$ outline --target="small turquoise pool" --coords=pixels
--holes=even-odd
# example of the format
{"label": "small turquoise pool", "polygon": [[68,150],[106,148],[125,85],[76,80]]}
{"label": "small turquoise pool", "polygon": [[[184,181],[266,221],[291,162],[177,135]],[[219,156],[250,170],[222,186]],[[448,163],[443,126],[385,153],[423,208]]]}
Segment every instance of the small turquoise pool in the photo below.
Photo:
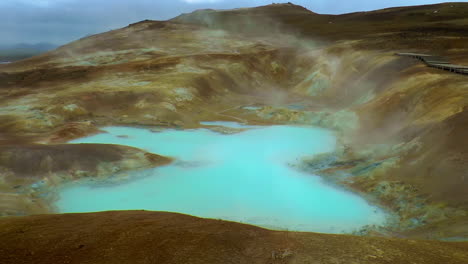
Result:
{"label": "small turquoise pool", "polygon": [[272,229],[332,233],[350,232],[368,224],[384,224],[385,214],[379,209],[369,204],[359,196],[326,184],[318,176],[307,174],[290,167],[302,157],[335,150],[335,137],[330,131],[309,127],[287,126],[269,126],[267,127],[253,127],[240,133],[227,135],[216,133],[207,129],[185,130],[166,130],[155,133],[147,129],[123,127],[109,127],[102,129],[108,132],[73,141],[72,143],[106,143],[128,145],[159,154],[173,157],[177,160],[170,165],[149,170],[134,172],[134,180],[119,184],[95,185],[88,182],[78,182],[60,190],[60,197],[56,204],[59,211],[63,213],[139,209],[176,212],[202,217],[222,219],[252,224]]}

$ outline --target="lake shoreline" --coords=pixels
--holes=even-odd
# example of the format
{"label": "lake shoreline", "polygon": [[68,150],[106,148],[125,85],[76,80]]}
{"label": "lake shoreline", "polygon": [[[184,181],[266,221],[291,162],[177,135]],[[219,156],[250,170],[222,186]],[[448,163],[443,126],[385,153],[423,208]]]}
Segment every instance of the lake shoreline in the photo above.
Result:
{"label": "lake shoreline", "polygon": [[[247,138],[250,132],[250,134],[266,133],[270,137],[272,137],[272,132],[262,132],[265,131],[273,131],[276,129],[284,132],[280,132],[286,135],[290,135],[288,134],[293,132],[285,132],[288,131],[285,129],[294,129],[291,131],[314,131],[312,127],[308,126],[293,126],[295,127],[287,126],[270,126],[268,127],[248,127],[251,129],[240,133],[232,134],[222,134],[210,132],[203,132],[203,137],[211,141],[213,137],[215,138],[216,146],[224,146],[222,145],[226,143],[221,143],[220,139],[227,140],[230,142],[234,139],[231,139],[239,136],[244,137],[244,139],[239,141],[235,140],[233,141],[235,141],[234,145],[228,145],[229,147],[225,150],[221,150],[224,156],[225,155],[236,155],[234,154],[229,154],[228,152],[231,151],[237,147],[242,152],[244,152],[244,157],[245,155],[244,148],[237,145],[241,144],[245,144],[246,143],[242,143],[246,140],[247,144],[251,144],[257,140]],[[108,136],[105,134],[101,134],[100,140],[97,139],[96,140],[92,140],[89,142],[94,143],[110,143],[123,142],[120,144],[127,144],[131,145],[135,147],[144,148],[148,151],[154,152],[161,153],[166,156],[174,156],[173,151],[179,147],[170,145],[170,149],[166,149],[163,145],[159,144],[157,144],[158,147],[153,150],[147,146],[143,145],[138,145],[139,144],[138,142],[136,146],[134,143],[130,144],[129,142],[134,142],[131,140],[136,140],[136,138],[145,136],[141,134],[143,130],[140,130],[132,128],[117,127],[111,128],[113,127],[109,128],[103,128],[103,130],[106,130],[111,129],[116,130],[111,134],[115,136],[117,141],[114,141],[110,139],[104,139],[104,137]],[[162,137],[162,138],[166,137],[164,133],[175,133],[174,135],[180,134],[181,135],[185,135],[183,136],[185,137],[180,139],[187,144],[188,142],[189,141],[185,141],[191,132],[193,135],[193,133],[198,130],[170,130],[166,131],[159,131],[155,134],[149,134],[153,139],[157,137]],[[289,145],[284,143],[278,144],[282,141],[280,140],[273,140],[274,142],[278,142],[273,145],[269,144],[268,144],[263,147],[259,148],[262,149],[266,147],[268,149],[274,146],[275,148],[280,147],[280,148],[284,147],[288,147],[284,150],[288,150],[292,148],[298,148],[298,147],[303,148],[304,142],[304,140],[300,141],[299,139],[304,136],[301,136],[297,135],[300,137],[291,136],[291,138],[293,138],[298,142],[298,146],[294,147],[296,145]],[[249,156],[250,158],[245,157],[237,162],[241,162],[242,166],[247,166],[249,169],[252,164],[253,160],[254,158],[255,160],[255,155],[253,156]],[[214,218],[220,217],[219,216],[213,215],[207,214],[209,215],[203,215],[203,213],[197,213],[190,213],[190,211],[178,211],[178,212],[191,214],[203,217],[207,217],[211,216]],[[265,179],[265,183],[272,184],[267,182],[276,181],[280,179],[278,178],[277,180],[273,180],[278,176],[270,176],[266,178]],[[130,130],[135,132],[132,133],[137,133],[133,136],[125,133],[125,129]],[[239,221],[241,222],[250,221],[254,221],[252,220],[243,220],[235,218],[235,219],[229,219],[224,218],[224,219],[229,220]],[[245,173],[250,170],[237,172],[235,169],[233,173],[242,173],[236,176],[234,177],[237,178],[237,176],[242,176],[244,172]],[[81,139],[83,140],[79,140],[71,141],[74,143],[80,143],[87,142],[86,139]],[[304,194],[309,196],[313,194],[315,192],[309,191],[305,191]],[[285,190],[289,190],[292,192],[295,187],[288,187],[284,186]],[[131,206],[130,208],[122,207],[115,208],[111,207],[114,209],[120,209],[118,210],[127,209],[131,209],[133,208]],[[213,125],[218,126],[221,124],[217,123],[207,123],[202,125]],[[173,211],[171,206],[167,208],[163,208],[163,210],[168,211]],[[238,128],[242,127],[243,129],[248,128],[238,124],[234,125]],[[210,152],[215,150],[210,150],[203,146],[204,150],[204,151],[208,151],[209,154]],[[323,131],[323,132],[319,132],[321,133],[325,132],[327,130],[324,130],[320,129],[313,133],[319,133],[318,131]],[[259,175],[263,175],[263,173],[259,172],[255,177],[250,180],[255,179]],[[194,172],[190,172],[190,178],[194,178],[192,174],[196,173],[195,170]],[[176,174],[173,174],[177,172],[171,172],[172,176],[169,178],[174,178]],[[214,182],[218,181],[214,179],[207,182],[208,186],[213,180]],[[306,201],[304,199],[308,199],[306,196],[301,198],[299,199],[304,201],[302,202]],[[230,201],[230,198],[226,198],[226,201],[229,205]],[[264,205],[260,208],[264,208],[264,209],[269,207],[268,205]],[[306,154],[310,155],[311,153],[306,151],[303,155],[299,155],[302,156]],[[278,224],[267,224],[269,225],[266,225],[271,227],[276,225]],[[337,205],[334,206],[341,206],[341,205],[340,201],[339,203],[333,203]],[[291,229],[291,228],[285,227],[283,228],[275,228],[278,229]],[[299,231],[307,231],[305,230],[292,228],[293,229]],[[238,187],[234,188],[232,189],[234,190],[239,189],[243,189],[241,187],[237,188]],[[308,210],[299,209],[303,213]],[[289,154],[284,157],[291,158]],[[97,195],[99,194],[88,194],[91,196]],[[287,171],[281,173],[281,174],[288,173],[292,173],[290,172],[285,172]],[[124,191],[123,190],[118,192],[120,196],[120,194]],[[320,144],[318,143],[314,143],[312,142],[308,144]],[[207,147],[214,143],[208,143]],[[160,184],[152,184],[157,187]],[[161,210],[160,206],[155,210]],[[215,157],[219,158],[219,154],[214,156]],[[219,197],[225,199],[225,198],[224,194],[223,196]],[[80,196],[84,196],[85,197],[89,195],[78,195]],[[138,209],[140,207],[136,207],[132,209]],[[256,220],[251,224],[255,224],[257,220]],[[157,169],[160,170],[164,170],[164,168],[160,168],[162,169]],[[176,185],[180,185],[180,183],[176,183]],[[141,206],[139,202],[137,206]],[[229,210],[224,214],[228,214]],[[180,186],[175,188],[177,189],[181,187]],[[192,191],[189,188],[188,192]],[[348,223],[351,223],[351,220],[349,220]],[[316,141],[320,143],[321,140]],[[233,182],[233,184],[238,184],[235,182]],[[293,205],[294,203],[290,204],[289,206]],[[345,233],[349,233],[352,231],[349,231]],[[209,131],[207,130],[200,130],[203,131]],[[199,205],[204,203],[200,202]],[[103,139],[105,141],[99,141]],[[183,160],[187,158],[182,158],[182,160]],[[201,184],[202,187],[205,184]],[[286,196],[286,193],[282,194]],[[197,195],[193,197],[198,197],[198,195]],[[82,203],[86,204],[88,203],[84,202]],[[92,210],[96,212],[96,209]],[[95,136],[93,137],[100,138],[96,136]],[[220,136],[215,136],[215,135],[219,135]],[[170,152],[165,152],[165,151],[169,151]],[[145,188],[143,187],[138,187],[141,188]],[[225,124],[223,125],[227,125],[229,124]],[[306,132],[302,132],[300,133],[304,133]],[[149,138],[148,140],[145,140],[148,142]],[[126,141],[127,139],[127,143],[125,143]],[[299,145],[299,141],[301,142]],[[227,149],[228,151],[227,153],[226,151]],[[206,161],[202,161],[202,163],[204,162]],[[106,208],[108,207],[104,207],[102,208]],[[150,208],[146,208],[144,209],[148,209]],[[252,216],[250,218],[254,216],[252,214]],[[193,140],[197,141],[196,139]],[[258,209],[254,210],[257,211]],[[248,219],[249,217],[245,218]],[[256,164],[255,161],[254,164]],[[327,195],[329,195],[328,192]],[[331,203],[330,206],[332,206]],[[355,230],[354,227],[353,230]],[[137,131],[142,131],[140,132]],[[250,140],[255,140],[253,141]],[[217,144],[222,144],[220,145]],[[226,163],[229,164],[231,163]],[[272,169],[271,167],[270,170]],[[230,170],[232,169],[227,169]],[[284,169],[279,169],[282,170]],[[204,178],[199,178],[202,179]],[[283,183],[286,184],[288,183]],[[292,194],[287,194],[290,195]],[[188,199],[183,199],[186,200]],[[270,200],[272,199],[267,199]],[[140,202],[143,203],[145,202]],[[253,202],[248,202],[251,203]],[[74,211],[69,211],[72,212]]]}

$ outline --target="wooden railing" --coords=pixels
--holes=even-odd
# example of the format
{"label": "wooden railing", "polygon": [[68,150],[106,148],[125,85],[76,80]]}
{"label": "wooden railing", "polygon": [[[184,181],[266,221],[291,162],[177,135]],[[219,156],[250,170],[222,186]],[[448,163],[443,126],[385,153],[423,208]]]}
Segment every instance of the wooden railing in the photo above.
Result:
{"label": "wooden railing", "polygon": [[449,71],[455,73],[461,74],[468,75],[468,66],[458,65],[452,64],[447,60],[443,57],[425,54],[409,53],[396,53],[396,55],[400,56],[404,56],[414,58],[420,60],[428,66],[443,70]]}

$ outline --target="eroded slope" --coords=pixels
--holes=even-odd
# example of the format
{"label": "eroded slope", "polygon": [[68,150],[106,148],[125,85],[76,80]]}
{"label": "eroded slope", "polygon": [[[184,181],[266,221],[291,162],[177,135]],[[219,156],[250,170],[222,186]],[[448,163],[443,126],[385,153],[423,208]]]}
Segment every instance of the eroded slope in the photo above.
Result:
{"label": "eroded slope", "polygon": [[[0,67],[0,140],[1,144],[59,143],[94,132],[101,125],[138,125],[186,128],[200,127],[198,121],[221,120],[268,124],[305,124],[331,128],[338,132],[342,145],[335,153],[304,162],[303,169],[315,172],[360,192],[371,200],[397,213],[401,221],[387,230],[378,230],[380,234],[432,238],[461,239],[468,236],[467,220],[468,203],[467,182],[464,175],[468,168],[468,148],[463,131],[467,131],[468,87],[466,77],[428,68],[409,59],[394,56],[395,52],[410,51],[443,55],[460,64],[467,63],[466,14],[468,7],[465,3],[449,4],[384,10],[336,16],[320,15],[294,5],[273,5],[264,7],[226,11],[203,10],[168,21],[143,21],[124,28],[85,38],[43,55]],[[243,106],[256,106],[258,110],[247,110]],[[1,165],[9,170],[12,164]]]}

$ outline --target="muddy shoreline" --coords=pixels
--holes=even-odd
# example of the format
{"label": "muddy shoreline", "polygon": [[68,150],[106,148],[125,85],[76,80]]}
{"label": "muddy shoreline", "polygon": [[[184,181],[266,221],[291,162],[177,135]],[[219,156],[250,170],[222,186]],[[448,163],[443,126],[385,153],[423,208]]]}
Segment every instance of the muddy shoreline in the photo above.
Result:
{"label": "muddy shoreline", "polygon": [[[318,112],[263,105],[254,109],[246,109],[244,104],[223,111],[227,118],[223,121],[236,121],[241,118],[250,125],[302,125],[320,127],[334,131],[337,138],[337,150],[333,153],[328,153],[316,156],[310,159],[306,158],[294,165],[300,170],[320,176],[325,181],[331,184],[355,193],[367,200],[371,204],[382,208],[389,213],[388,225],[381,227],[369,226],[353,233],[359,235],[377,235],[389,237],[400,237],[411,238],[416,236],[411,231],[426,228],[435,229],[446,218],[457,219],[457,215],[463,219],[462,209],[446,207],[435,205],[419,194],[416,188],[401,182],[386,179],[386,171],[394,166],[398,160],[401,149],[410,148],[409,144],[401,144],[391,151],[387,149],[377,151],[385,154],[372,155],[376,150],[368,149],[356,150],[354,146],[349,146],[349,133],[359,126],[353,118],[353,112]],[[40,142],[47,143],[63,143],[73,139],[89,136],[100,132],[98,125],[129,126],[133,127],[152,128],[155,132],[166,129],[190,129],[205,128],[220,133],[237,133],[243,130],[215,126],[208,126],[193,122],[188,124],[167,122],[163,125],[146,124],[136,121],[131,124],[124,122],[114,122],[107,120],[69,126],[64,126],[64,130],[79,130],[79,132],[70,134],[61,134],[60,129],[47,138],[41,137]],[[62,171],[55,175],[51,173],[46,177],[51,184],[47,189],[35,188],[17,190],[24,194],[42,209],[32,212],[47,213],[54,212],[50,205],[55,200],[53,193],[63,179],[73,179],[76,173],[68,174]],[[441,239],[449,240],[454,236],[436,232],[431,234],[424,232],[422,238]],[[107,170],[103,170],[97,178],[103,179],[113,174],[110,166]],[[216,120],[215,115],[206,120]],[[28,181],[31,186],[37,182]],[[127,175],[124,170],[120,175]],[[468,239],[462,236],[462,240]]]}
{"label": "muddy shoreline", "polygon": [[[78,176],[76,171],[49,173],[45,178],[16,186],[17,193],[23,193],[16,198],[30,200],[41,209],[36,209],[30,212],[23,212],[18,215],[25,215],[41,213],[55,213],[54,204],[58,198],[57,195],[58,190],[64,186],[74,184],[74,182],[86,180],[91,184],[121,183],[134,178],[127,178],[135,169],[129,169],[114,173],[113,174],[112,169],[102,170],[98,174],[86,173]],[[396,220],[395,213],[391,207],[384,206],[375,195],[363,192],[342,181],[337,175],[324,174],[321,170],[316,170],[312,169],[313,161],[307,160],[303,160],[298,164],[294,165],[297,169],[320,176],[324,180],[340,189],[344,189],[353,192],[367,200],[370,204],[385,209],[388,217],[386,226],[366,226],[351,233],[357,235],[369,235],[394,236],[396,231],[401,231],[401,224],[399,220]],[[241,132],[245,129],[236,129],[219,126],[200,125],[199,128],[206,128],[218,133],[228,134]],[[179,127],[172,128],[141,125],[133,127],[148,128],[152,127],[156,132],[167,129],[183,129]],[[328,167],[325,169],[332,169],[334,165],[330,162],[325,162],[321,161],[315,164]],[[343,150],[343,146],[339,144],[337,152],[323,154],[329,156],[336,156]],[[92,131],[87,135],[83,135],[84,137],[93,135],[100,132]],[[262,122],[253,122],[257,125]],[[301,124],[305,126],[311,126],[308,124]],[[287,125],[277,123],[275,125]],[[98,127],[96,131],[101,131]],[[342,141],[338,137],[338,142]],[[321,156],[319,155],[319,161]]]}

